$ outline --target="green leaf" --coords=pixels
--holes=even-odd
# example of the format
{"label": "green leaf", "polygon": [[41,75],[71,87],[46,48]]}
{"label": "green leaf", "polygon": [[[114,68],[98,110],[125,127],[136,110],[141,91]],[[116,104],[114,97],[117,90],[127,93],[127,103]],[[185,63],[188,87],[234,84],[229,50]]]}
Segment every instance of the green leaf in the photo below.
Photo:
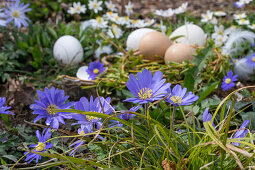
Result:
{"label": "green leaf", "polygon": [[185,74],[184,83],[184,87],[188,88],[187,89],[187,91],[193,91],[194,87],[195,80],[192,74],[188,72]]}
{"label": "green leaf", "polygon": [[211,92],[217,88],[219,83],[219,81],[215,81],[217,82],[212,83],[208,88],[199,95],[198,103],[202,101],[204,99],[210,94],[211,94]]}
{"label": "green leaf", "polygon": [[255,113],[253,112],[245,112],[247,113],[243,113],[239,114],[241,115],[243,121],[248,120],[250,120],[250,123],[251,125],[249,129],[251,130],[255,130],[255,120],[254,122],[255,118]]}

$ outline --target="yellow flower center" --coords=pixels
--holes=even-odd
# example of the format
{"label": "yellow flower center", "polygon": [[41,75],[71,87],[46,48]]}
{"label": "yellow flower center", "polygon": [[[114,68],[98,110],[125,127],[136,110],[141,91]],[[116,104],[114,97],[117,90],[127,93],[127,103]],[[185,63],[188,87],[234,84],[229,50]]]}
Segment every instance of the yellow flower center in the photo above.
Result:
{"label": "yellow flower center", "polygon": [[97,2],[96,4],[95,2],[93,5],[94,8],[97,8],[98,6]]}
{"label": "yellow flower center", "polygon": [[44,145],[46,144],[42,142],[38,142],[38,145],[36,147],[36,151],[39,152],[44,151],[46,145]]}
{"label": "yellow flower center", "polygon": [[81,135],[85,135],[85,133],[83,129],[80,133]]}
{"label": "yellow flower center", "polygon": [[125,16],[124,19],[125,21],[129,21],[129,17],[127,16]]}
{"label": "yellow flower center", "polygon": [[179,96],[173,96],[170,98],[171,102],[172,100],[175,105],[177,103],[180,104],[182,103],[182,98]]}
{"label": "yellow flower center", "polygon": [[19,18],[20,16],[20,12],[18,11],[14,11],[13,10],[12,15],[14,18]]}
{"label": "yellow flower center", "polygon": [[79,11],[82,9],[80,8],[82,7],[78,6],[77,9]]}
{"label": "yellow flower center", "polygon": [[140,97],[140,99],[144,100],[150,98],[152,95],[152,90],[148,88],[145,88],[141,89],[139,93],[138,92],[138,96]]}
{"label": "yellow flower center", "polygon": [[99,72],[99,68],[98,70],[97,68],[93,70],[94,75],[95,74],[98,74]]}
{"label": "yellow flower center", "polygon": [[226,85],[227,84],[231,83],[231,79],[229,78],[228,77],[225,81]]}
{"label": "yellow flower center", "polygon": [[255,57],[252,57],[252,61],[255,62]]}
{"label": "yellow flower center", "polygon": [[119,16],[117,16],[114,18],[117,22],[119,20]]}
{"label": "yellow flower center", "polygon": [[111,11],[107,13],[109,14],[107,15],[112,15],[114,13]]}
{"label": "yellow flower center", "polygon": [[102,23],[102,18],[99,16],[97,16],[96,19],[99,23]]}
{"label": "yellow flower center", "polygon": [[98,120],[99,118],[98,117],[90,116],[86,115],[86,118],[90,123],[92,119],[94,119]]}
{"label": "yellow flower center", "polygon": [[51,115],[55,115],[56,114],[55,109],[57,109],[56,105],[49,105],[46,110],[47,110],[47,112]]}

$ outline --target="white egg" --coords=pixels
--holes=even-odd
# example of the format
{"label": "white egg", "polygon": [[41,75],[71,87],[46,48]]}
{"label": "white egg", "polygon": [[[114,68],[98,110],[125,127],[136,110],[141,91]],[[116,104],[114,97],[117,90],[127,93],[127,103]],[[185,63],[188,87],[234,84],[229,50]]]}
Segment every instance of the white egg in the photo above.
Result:
{"label": "white egg", "polygon": [[185,44],[192,45],[205,46],[206,42],[206,38],[207,36],[204,32],[199,26],[192,24],[186,24],[178,28],[171,34],[169,38],[171,39],[178,36],[183,36],[174,40],[175,42]]}
{"label": "white egg", "polygon": [[79,79],[86,80],[92,80],[88,77],[90,76],[87,72],[88,66],[83,66],[79,68],[76,74],[76,75]]}
{"label": "white egg", "polygon": [[81,44],[75,37],[68,35],[67,35],[60,37],[55,43],[53,49],[53,54],[55,59],[60,62],[67,65],[70,64],[76,64],[80,63],[83,59],[83,49]]}
{"label": "white egg", "polygon": [[139,49],[140,40],[141,40],[144,35],[150,32],[156,31],[155,30],[147,28],[140,28],[142,29],[138,29],[130,33],[127,39],[127,49],[130,50],[130,49],[135,50]]}
{"label": "white egg", "polygon": [[255,70],[254,70],[251,68],[250,67],[248,63],[246,63],[247,59],[245,58],[243,58],[235,62],[234,67],[234,73],[238,75],[238,79],[242,81],[245,81],[250,80],[250,76],[253,74],[255,74]]}

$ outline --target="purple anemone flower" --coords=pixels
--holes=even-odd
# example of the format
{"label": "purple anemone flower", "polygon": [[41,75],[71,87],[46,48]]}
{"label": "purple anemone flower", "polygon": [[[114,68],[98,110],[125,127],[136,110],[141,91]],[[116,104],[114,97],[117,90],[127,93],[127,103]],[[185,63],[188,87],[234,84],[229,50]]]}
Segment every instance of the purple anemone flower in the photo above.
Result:
{"label": "purple anemone flower", "polygon": [[64,119],[71,119],[72,117],[70,113],[62,112],[55,112],[55,109],[71,109],[71,106],[73,106],[74,102],[70,102],[66,103],[66,101],[68,98],[68,96],[65,96],[64,90],[60,90],[57,88],[51,87],[51,89],[46,88],[45,86],[44,92],[37,90],[37,94],[38,94],[40,100],[35,100],[35,104],[31,104],[30,107],[33,111],[33,114],[38,114],[34,121],[35,122],[43,118],[46,118],[46,125],[50,125],[52,128],[57,129],[59,128],[59,122],[63,124],[65,124]]}
{"label": "purple anemone flower", "polygon": [[[207,122],[207,121],[211,122],[212,118],[212,115],[207,111],[209,111],[209,107],[208,107],[204,110],[203,115],[203,122]],[[213,121],[212,125],[215,129],[215,125]]]}
{"label": "purple anemone flower", "polygon": [[14,113],[8,110],[9,109],[12,107],[8,106],[4,106],[4,105],[6,101],[6,97],[0,97],[0,114],[7,114],[16,115]]}
{"label": "purple anemone flower", "polygon": [[[133,107],[128,111],[122,110],[121,113],[124,113],[119,115],[116,117],[124,120],[127,121],[136,116],[136,114],[128,114],[128,112],[135,112],[143,106],[140,105],[138,106]],[[115,120],[110,120],[111,124],[108,126],[113,127],[121,127],[124,125],[120,122]]]}
{"label": "purple anemone flower", "polygon": [[231,69],[227,74],[228,75],[224,77],[223,81],[221,86],[223,90],[224,91],[228,90],[235,86],[235,85],[234,81],[238,81],[237,80],[238,75],[233,75],[233,73]]}
{"label": "purple anemone flower", "polygon": [[[49,131],[52,129],[46,128],[45,128],[42,133],[42,136],[39,131],[39,130],[36,131],[36,135],[39,141],[38,140],[38,144],[34,144],[29,146],[30,147],[36,148],[32,151],[35,152],[44,152],[48,149],[49,149],[54,145],[51,143],[45,142],[51,137],[52,133]],[[33,160],[36,159],[36,163],[38,163],[38,160],[42,159],[41,158],[41,156],[35,153],[32,153],[26,152],[23,154],[27,154],[26,157],[25,161],[29,163]]]}
{"label": "purple anemone flower", "polygon": [[145,69],[141,72],[137,73],[137,79],[132,73],[131,75],[130,73],[129,80],[126,84],[127,87],[130,91],[135,97],[124,100],[124,101],[136,103],[143,104],[150,102],[151,102],[162,99],[164,97],[168,94],[168,88],[169,90],[171,84],[169,83],[164,84],[166,79],[162,79],[163,75],[161,71],[159,71],[155,72],[153,76],[152,75],[150,71],[146,69]]}
{"label": "purple anemone flower", "polygon": [[[93,127],[89,124],[81,124],[81,128],[78,129],[78,134],[80,135],[84,135],[86,137],[87,135],[86,134],[93,132]],[[80,139],[76,141],[70,145],[69,146],[69,147],[73,147],[73,149],[70,153],[69,155],[71,156],[75,156],[74,155],[78,150],[85,142],[84,140]]]}
{"label": "purple anemone flower", "polygon": [[102,62],[101,64],[99,60],[98,62],[96,61],[94,62],[89,63],[89,67],[88,67],[87,72],[89,75],[89,77],[92,81],[93,80],[105,70],[104,64]]}
{"label": "purple anemone flower", "polygon": [[197,100],[198,100],[199,97],[195,95],[191,92],[185,93],[187,92],[187,88],[183,88],[182,90],[182,88],[178,83],[172,90],[172,92],[170,89],[170,96],[167,98],[166,99],[167,102],[173,104],[175,106],[191,105],[191,104]]}
{"label": "purple anemone flower", "polygon": [[21,26],[22,25],[26,27],[28,26],[28,22],[30,22],[30,21],[25,15],[26,12],[31,11],[31,8],[28,8],[29,4],[24,5],[24,2],[20,3],[20,0],[15,0],[17,1],[12,2],[10,6],[7,2],[7,9],[5,9],[6,16],[7,18],[6,23],[8,23],[12,21],[13,20],[16,27],[20,28]]}
{"label": "purple anemone flower", "polygon": [[[247,127],[249,123],[249,120],[245,120],[242,125],[241,124],[240,130],[239,130],[234,134],[233,138],[244,138],[248,133],[248,129],[246,129],[246,125]],[[240,143],[236,142],[231,143],[236,146],[240,146]]]}
{"label": "purple anemone flower", "polygon": [[250,56],[246,57],[247,60],[246,61],[247,65],[248,63],[251,69],[255,68],[255,53]]}
{"label": "purple anemone flower", "polygon": [[242,1],[236,1],[238,2],[234,2],[234,5],[238,8],[240,8],[244,6],[246,4]]}
{"label": "purple anemone flower", "polygon": [[6,26],[6,21],[2,19],[5,18],[6,18],[6,14],[2,12],[3,10],[4,9],[0,9],[0,26]]}

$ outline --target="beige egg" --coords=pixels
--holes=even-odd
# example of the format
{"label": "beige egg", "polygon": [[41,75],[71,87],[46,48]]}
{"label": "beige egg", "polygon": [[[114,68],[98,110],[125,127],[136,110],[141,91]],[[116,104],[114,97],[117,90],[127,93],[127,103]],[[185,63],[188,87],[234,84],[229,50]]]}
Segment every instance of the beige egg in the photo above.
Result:
{"label": "beige egg", "polygon": [[168,64],[168,61],[172,61],[180,63],[185,60],[191,60],[195,58],[191,55],[194,55],[196,51],[192,46],[185,44],[176,43],[176,44],[171,45],[167,50],[165,54],[165,55],[164,59],[166,64]]}
{"label": "beige egg", "polygon": [[167,36],[160,32],[157,31],[148,33],[145,35],[143,37],[140,41],[139,48],[140,53],[143,54],[144,58],[145,59],[153,61],[163,59],[166,51],[171,44],[171,42]]}

